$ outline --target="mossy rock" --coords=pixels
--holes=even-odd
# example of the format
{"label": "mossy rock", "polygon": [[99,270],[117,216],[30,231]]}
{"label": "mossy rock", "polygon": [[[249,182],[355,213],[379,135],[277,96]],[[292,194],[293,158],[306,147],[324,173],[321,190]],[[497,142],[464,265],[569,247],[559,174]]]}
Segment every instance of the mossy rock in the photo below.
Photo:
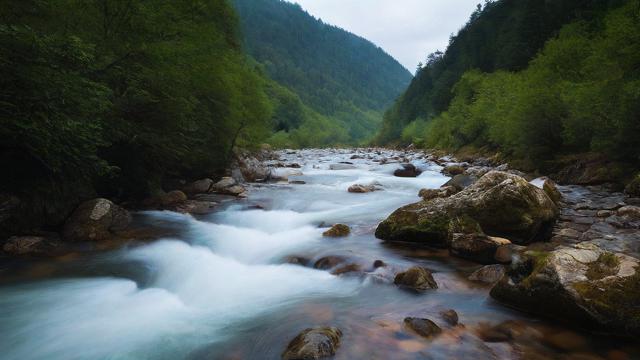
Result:
{"label": "mossy rock", "polygon": [[559,213],[558,208],[545,192],[516,175],[495,171],[488,173],[471,186],[456,194],[445,198],[437,198],[405,206],[397,210],[379,225],[375,236],[386,241],[418,243],[438,247],[448,247],[452,233],[450,227],[452,220],[461,217],[469,217],[479,224],[484,233],[495,236],[506,237],[519,244],[527,244],[531,242],[548,238]]}
{"label": "mossy rock", "polygon": [[450,217],[445,213],[424,213],[419,210],[423,208],[423,203],[417,203],[400,208],[393,213],[377,227],[375,234],[377,238],[388,241],[397,242],[406,242],[415,243],[437,247],[446,247],[449,240],[449,231]]}
{"label": "mossy rock", "polygon": [[323,231],[323,236],[326,237],[331,237],[335,238],[340,237],[345,237],[349,235],[351,231],[349,227],[350,226],[348,226],[344,224],[335,224],[328,230],[324,232]]}
{"label": "mossy rock", "polygon": [[394,284],[402,288],[416,292],[423,292],[430,289],[437,289],[438,286],[430,271],[422,267],[414,266],[403,272],[397,274],[394,279]]}
{"label": "mossy rock", "polygon": [[525,252],[523,261],[513,264],[504,277],[491,290],[492,297],[515,308],[571,324],[619,335],[627,335],[631,336],[640,334],[640,261],[624,254],[606,252],[591,244],[579,244],[574,247],[565,247],[549,252]]}
{"label": "mossy rock", "polygon": [[331,357],[335,354],[341,342],[342,332],[338,328],[332,327],[323,327],[312,329],[310,328],[303,331],[291,341],[282,355],[282,359],[287,360],[312,359],[319,359]]}

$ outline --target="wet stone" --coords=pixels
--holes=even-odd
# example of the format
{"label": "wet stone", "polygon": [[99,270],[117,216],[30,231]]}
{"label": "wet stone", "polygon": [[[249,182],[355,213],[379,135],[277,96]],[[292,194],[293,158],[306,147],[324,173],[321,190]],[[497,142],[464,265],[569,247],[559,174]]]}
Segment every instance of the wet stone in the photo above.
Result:
{"label": "wet stone", "polygon": [[428,319],[410,317],[404,318],[404,325],[419,335],[427,338],[432,337],[441,333],[442,329],[436,324],[432,321]]}
{"label": "wet stone", "polygon": [[442,311],[440,314],[441,318],[450,325],[453,326],[458,325],[459,321],[459,317],[457,312],[456,311],[452,309],[447,309],[449,310]]}

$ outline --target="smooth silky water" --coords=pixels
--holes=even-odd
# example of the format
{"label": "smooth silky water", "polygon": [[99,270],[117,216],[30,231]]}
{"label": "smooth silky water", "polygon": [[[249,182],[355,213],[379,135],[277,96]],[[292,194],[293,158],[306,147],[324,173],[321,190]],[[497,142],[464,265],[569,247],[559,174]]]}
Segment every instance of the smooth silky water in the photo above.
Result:
{"label": "smooth silky water", "polygon": [[[402,319],[407,316],[428,317],[437,320],[439,311],[452,308],[460,314],[461,322],[472,326],[483,322],[495,324],[508,319],[522,319],[541,326],[558,330],[536,319],[528,319],[490,300],[487,287],[469,282],[465,277],[479,265],[450,257],[443,251],[387,246],[373,236],[376,225],[398,207],[419,200],[417,193],[422,188],[437,188],[448,180],[437,165],[414,159],[414,164],[427,171],[417,178],[396,178],[392,174],[399,164],[381,165],[365,159],[352,160],[350,151],[307,150],[291,154],[281,153],[286,161],[302,164],[304,185],[272,184],[252,187],[249,199],[226,202],[217,213],[201,217],[165,212],[144,212],[136,215],[137,221],[172,230],[173,236],[144,244],[138,244],[114,251],[33,263],[22,267],[21,275],[5,280],[0,288],[0,358],[8,360],[135,359],[279,359],[288,342],[304,328],[325,325],[340,327],[344,334],[336,359],[402,359],[447,358],[448,351],[427,347],[429,341],[418,338],[401,328]],[[440,288],[418,296],[377,280],[371,263],[379,258],[396,270],[419,264],[432,270]],[[311,262],[328,255],[347,257],[370,273],[366,276],[333,276],[330,272],[286,263],[289,256],[308,258]],[[327,225],[340,222],[352,227],[352,236],[340,239],[322,238]],[[377,182],[384,190],[366,194],[350,194],[346,188],[355,183],[366,184]],[[596,342],[590,338],[589,350],[605,355],[617,346],[627,346],[613,341]],[[329,170],[329,164],[351,161],[358,168],[349,170]],[[508,352],[494,343],[495,354],[506,357]]]}

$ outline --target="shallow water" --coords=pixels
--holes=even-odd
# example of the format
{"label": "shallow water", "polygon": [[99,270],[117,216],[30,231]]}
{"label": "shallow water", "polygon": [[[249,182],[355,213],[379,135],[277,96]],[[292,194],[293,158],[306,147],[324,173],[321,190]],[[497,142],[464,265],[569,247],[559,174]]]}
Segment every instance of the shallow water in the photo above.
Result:
{"label": "shallow water", "polygon": [[[286,161],[301,163],[305,185],[273,184],[253,187],[249,199],[226,203],[221,211],[199,218],[167,212],[146,212],[136,215],[139,222],[172,228],[177,235],[146,244],[136,244],[120,250],[31,265],[36,269],[0,287],[0,359],[279,359],[288,342],[304,328],[325,325],[340,327],[345,335],[335,359],[386,359],[465,358],[464,349],[482,359],[487,350],[499,358],[518,358],[523,354],[504,344],[479,344],[455,334],[455,329],[433,342],[416,337],[401,327],[403,317],[416,316],[438,319],[439,312],[453,307],[470,332],[481,323],[495,324],[508,319],[520,319],[548,334],[567,333],[567,329],[525,317],[490,300],[488,288],[465,279],[479,265],[449,257],[444,251],[395,247],[383,244],[372,235],[377,224],[399,206],[417,201],[419,188],[437,188],[449,179],[439,173],[440,167],[415,158],[413,163],[426,171],[418,178],[395,178],[392,174],[398,163],[383,165],[364,159],[351,160],[352,151],[308,150],[291,154],[282,153]],[[573,349],[543,345],[531,350],[552,358],[572,353],[597,353],[605,358],[620,352],[632,357],[637,348],[618,340],[603,339],[570,332],[586,342]],[[417,295],[405,292],[381,280],[393,276],[393,272],[416,264],[432,269],[440,289]],[[365,276],[336,276],[327,271],[286,263],[287,256],[309,258],[310,264],[327,255],[343,256],[365,269]],[[338,222],[350,225],[353,235],[343,239],[328,239],[321,236],[327,226]],[[355,183],[367,184],[376,181],[384,190],[367,194],[349,194],[346,188]],[[355,162],[356,170],[329,170],[329,165],[342,161]],[[374,270],[371,264],[379,258],[390,266]]]}

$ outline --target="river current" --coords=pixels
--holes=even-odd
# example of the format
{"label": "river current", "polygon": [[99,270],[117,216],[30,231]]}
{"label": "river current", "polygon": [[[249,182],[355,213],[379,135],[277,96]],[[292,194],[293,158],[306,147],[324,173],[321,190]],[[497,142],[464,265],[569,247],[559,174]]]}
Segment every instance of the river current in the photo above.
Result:
{"label": "river current", "polygon": [[[597,340],[512,311],[489,298],[489,287],[466,279],[480,265],[450,257],[446,251],[406,248],[384,244],[373,236],[377,224],[399,206],[418,201],[418,190],[439,187],[449,179],[440,173],[441,167],[418,157],[408,159],[424,171],[418,178],[394,178],[397,161],[382,165],[370,159],[394,154],[362,154],[364,158],[352,159],[353,150],[306,150],[281,154],[284,162],[300,164],[303,175],[289,178],[306,182],[252,185],[248,199],[224,201],[219,210],[205,217],[158,211],[136,213],[136,222],[171,230],[171,235],[155,241],[79,257],[52,260],[35,264],[24,276],[0,283],[0,358],[8,360],[137,359],[279,359],[288,342],[306,327],[337,326],[344,334],[336,359],[435,359],[479,357],[518,358],[520,354],[507,344],[481,342],[472,334],[474,327],[510,320],[523,321],[545,334],[568,333],[570,338],[585,339],[577,349],[541,345],[540,352],[553,357],[582,351],[605,357],[620,344]],[[410,316],[438,319],[440,311],[455,308],[467,330],[452,330],[433,343],[402,328],[402,318]],[[405,292],[389,283],[390,271],[405,269],[416,264],[431,269],[440,288],[420,295]],[[325,256],[338,256],[360,266],[362,273],[334,275],[329,271],[290,263],[293,257],[306,260],[311,264]],[[350,237],[337,239],[323,238],[321,233],[334,222],[348,224],[352,230]],[[375,183],[383,190],[365,194],[347,193],[348,186]],[[353,162],[353,169],[330,170],[331,163]],[[373,261],[382,260],[389,266],[374,270]]]}

